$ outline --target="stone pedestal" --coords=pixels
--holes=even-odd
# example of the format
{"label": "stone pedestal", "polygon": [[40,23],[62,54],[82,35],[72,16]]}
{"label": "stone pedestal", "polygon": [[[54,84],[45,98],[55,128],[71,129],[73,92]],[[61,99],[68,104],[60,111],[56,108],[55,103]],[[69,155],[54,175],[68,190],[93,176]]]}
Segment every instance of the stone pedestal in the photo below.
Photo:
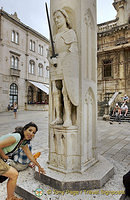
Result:
{"label": "stone pedestal", "polygon": [[77,127],[73,126],[68,128],[64,128],[63,126],[50,126],[50,145],[49,164],[49,168],[66,173],[69,172],[76,172],[80,171],[80,145],[79,143],[80,135],[78,131]]}
{"label": "stone pedestal", "polygon": [[[65,173],[78,172],[84,171],[85,170],[81,170],[81,157],[80,140],[80,134],[78,129],[76,126],[72,126],[67,128],[65,128],[62,126],[50,126],[50,145],[48,167],[53,170]],[[88,168],[96,162],[97,162],[97,159],[93,159],[95,158],[92,159],[87,161],[83,166],[86,170]],[[86,167],[85,165],[86,163]]]}

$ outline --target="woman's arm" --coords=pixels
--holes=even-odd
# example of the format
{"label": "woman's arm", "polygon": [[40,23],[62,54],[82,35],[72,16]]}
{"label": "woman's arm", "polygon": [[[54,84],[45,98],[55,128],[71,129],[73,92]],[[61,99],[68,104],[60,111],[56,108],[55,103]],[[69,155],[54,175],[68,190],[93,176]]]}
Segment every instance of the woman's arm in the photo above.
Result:
{"label": "woman's arm", "polygon": [[23,150],[31,162],[32,162],[38,167],[39,171],[40,174],[40,172],[44,174],[45,174],[45,171],[36,160],[33,156],[31,152],[28,147],[28,145],[26,145],[22,147]]}
{"label": "woman's arm", "polygon": [[15,143],[16,141],[15,137],[11,136],[7,138],[2,141],[0,141],[0,155],[2,158],[7,160],[8,158],[7,154],[6,156],[5,154],[3,150],[1,150],[5,147],[7,147]]}

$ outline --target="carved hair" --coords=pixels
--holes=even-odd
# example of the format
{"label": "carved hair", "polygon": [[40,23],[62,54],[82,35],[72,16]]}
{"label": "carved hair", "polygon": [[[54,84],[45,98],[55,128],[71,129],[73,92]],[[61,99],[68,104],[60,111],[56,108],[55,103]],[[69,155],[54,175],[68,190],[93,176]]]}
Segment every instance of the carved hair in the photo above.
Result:
{"label": "carved hair", "polygon": [[60,10],[55,10],[53,14],[53,17],[57,11],[58,13],[58,11],[62,13],[62,14],[65,18],[67,27],[70,29],[71,29],[71,26],[68,14],[67,13],[64,9],[58,9]]}

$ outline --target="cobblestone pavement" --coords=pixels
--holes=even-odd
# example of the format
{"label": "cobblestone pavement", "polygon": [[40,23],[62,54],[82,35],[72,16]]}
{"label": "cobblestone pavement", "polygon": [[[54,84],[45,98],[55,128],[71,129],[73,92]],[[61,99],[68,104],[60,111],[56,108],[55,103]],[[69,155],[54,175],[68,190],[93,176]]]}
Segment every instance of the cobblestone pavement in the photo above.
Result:
{"label": "cobblestone pavement", "polygon": [[[125,173],[130,169],[130,123],[124,123],[118,124],[116,121],[112,124],[106,121],[99,120],[97,122],[97,151],[114,165],[114,170],[115,174],[100,190],[84,191],[76,192],[78,193],[65,192],[65,194],[59,194],[52,188],[36,181],[33,176],[34,171],[29,168],[24,171],[19,173],[18,184],[23,185],[24,188],[34,195],[37,188],[42,188],[43,192],[43,196],[39,199],[46,200],[95,200],[93,199],[102,200],[118,200],[121,195],[120,195],[124,190],[122,182],[122,178]],[[12,111],[8,112],[0,113],[0,135],[2,135],[13,131],[16,126],[21,126],[31,121],[35,122],[38,126],[39,130],[32,142],[33,148],[33,152],[42,151],[42,157],[37,161],[41,162],[41,158],[43,165],[47,161],[48,145],[48,111],[19,111],[17,114],[17,119],[15,119]],[[0,185],[0,200],[5,200],[6,196],[6,181]]]}

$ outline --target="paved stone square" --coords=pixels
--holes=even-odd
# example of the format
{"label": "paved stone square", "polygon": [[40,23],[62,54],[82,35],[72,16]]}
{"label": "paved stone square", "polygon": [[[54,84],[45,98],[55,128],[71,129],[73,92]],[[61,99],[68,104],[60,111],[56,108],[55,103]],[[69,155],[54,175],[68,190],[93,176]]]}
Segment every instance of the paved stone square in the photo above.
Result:
{"label": "paved stone square", "polygon": [[[34,172],[33,170],[29,168],[24,171],[19,173],[18,184],[24,188],[24,189],[32,194],[28,200],[34,199],[51,200],[95,200],[93,199],[102,200],[118,200],[121,196],[120,194],[124,189],[122,182],[122,178],[125,173],[130,169],[130,123],[123,123],[119,124],[115,121],[112,125],[109,122],[98,119],[97,124],[97,151],[114,165],[114,169],[115,173],[113,177],[106,183],[104,187],[98,190],[86,191],[81,191],[79,192],[65,191],[64,195],[50,187],[39,182],[35,180],[33,176]],[[38,161],[43,165],[46,165],[48,153],[48,111],[19,111],[17,114],[17,119],[15,119],[12,111],[8,112],[0,113],[0,135],[2,135],[13,131],[16,126],[22,126],[27,123],[31,121],[35,122],[38,126],[39,130],[32,142],[33,148],[33,152],[41,151],[42,154]],[[6,194],[6,181],[0,185],[0,200],[5,200]],[[41,188],[43,190],[43,194],[40,198],[36,198],[36,193],[37,188]]]}

